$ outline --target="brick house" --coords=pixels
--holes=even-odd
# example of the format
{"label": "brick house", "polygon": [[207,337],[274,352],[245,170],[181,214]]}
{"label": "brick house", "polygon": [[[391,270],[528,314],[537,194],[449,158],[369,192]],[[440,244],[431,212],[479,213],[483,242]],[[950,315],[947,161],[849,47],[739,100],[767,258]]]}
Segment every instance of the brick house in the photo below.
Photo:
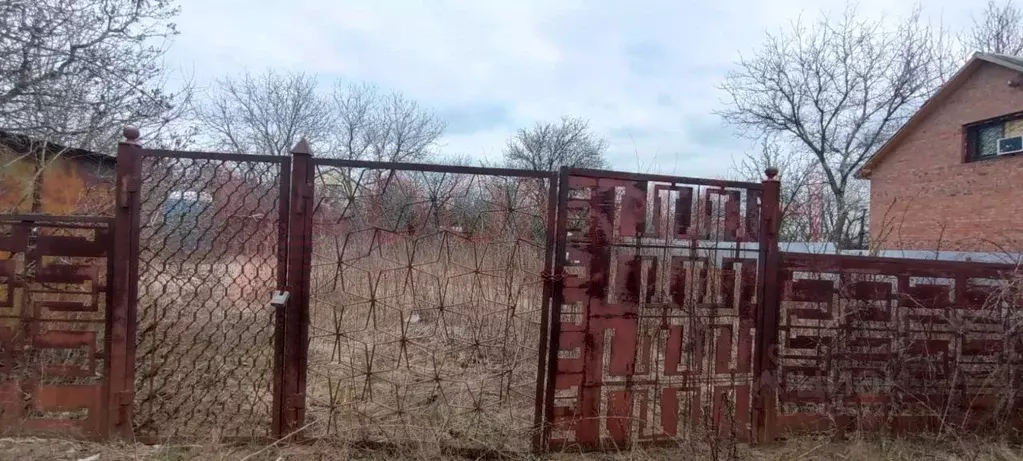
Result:
{"label": "brick house", "polygon": [[0,131],[0,199],[0,213],[39,213],[59,215],[104,215],[112,213],[113,205],[112,189],[116,162],[114,157],[76,148],[72,148],[31,138],[27,136]]}
{"label": "brick house", "polygon": [[1023,243],[1023,96],[1023,58],[977,52],[860,170],[856,176],[870,181],[870,230],[871,246],[878,249],[977,251],[1019,250]]}

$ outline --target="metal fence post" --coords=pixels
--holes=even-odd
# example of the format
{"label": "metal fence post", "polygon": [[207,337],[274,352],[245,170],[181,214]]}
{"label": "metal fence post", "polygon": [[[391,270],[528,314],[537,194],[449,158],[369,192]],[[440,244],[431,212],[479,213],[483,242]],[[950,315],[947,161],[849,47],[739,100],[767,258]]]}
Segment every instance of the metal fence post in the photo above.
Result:
{"label": "metal fence post", "polygon": [[559,212],[559,192],[561,174],[553,172],[547,181],[549,185],[548,191],[546,225],[547,230],[545,243],[544,258],[543,305],[540,326],[540,342],[538,348],[538,364],[535,400],[534,431],[532,446],[534,453],[539,453],[545,450],[545,445],[550,433],[550,416],[546,410],[546,390],[548,381],[554,379],[555,366],[548,355],[548,346],[557,331],[551,328],[554,323],[552,319],[554,291],[557,278],[553,274],[554,255],[557,238],[557,216]]}
{"label": "metal fence post", "polygon": [[564,280],[567,246],[567,206],[569,191],[569,168],[562,166],[558,174],[557,213],[554,222],[553,258],[552,265],[553,269],[551,290],[549,338],[546,351],[546,379],[543,400],[543,420],[541,437],[536,447],[539,451],[549,450],[553,424],[554,400],[558,370],[558,352],[560,348],[561,320],[561,312],[564,301]]}
{"label": "metal fence post", "polygon": [[[286,305],[274,305],[274,342],[272,427],[271,433],[275,440],[284,436],[284,417],[285,409],[284,386],[286,338],[285,334],[286,322]],[[277,252],[277,270],[275,275],[278,291],[289,291],[288,282],[289,229],[290,213],[291,177],[292,173],[291,158],[284,158],[281,164],[279,172]]]}
{"label": "metal fence post", "polygon": [[141,147],[138,141],[140,134],[138,129],[128,127],[123,130],[124,140],[119,143],[116,160],[116,168],[114,234],[112,253],[111,296],[111,302],[107,309],[106,322],[107,333],[105,342],[107,358],[108,417],[106,427],[110,437],[130,438],[132,434],[134,387],[134,366],[137,313],[139,230],[140,201],[139,196],[141,166],[138,153]]}
{"label": "metal fence post", "polygon": [[287,278],[290,295],[285,311],[283,384],[281,436],[295,436],[304,423],[305,411],[305,395],[307,367],[310,279],[312,246],[313,168],[310,149],[306,140],[302,139],[292,150],[290,210],[288,228]]}
{"label": "metal fence post", "polygon": [[759,237],[759,273],[758,302],[756,318],[754,369],[754,386],[755,396],[753,408],[753,420],[754,442],[765,443],[773,440],[777,392],[776,371],[776,353],[779,304],[780,297],[779,274],[779,229],[781,217],[780,196],[780,185],[777,168],[769,167],[765,172],[767,177],[763,182],[763,192],[761,206],[761,219]]}

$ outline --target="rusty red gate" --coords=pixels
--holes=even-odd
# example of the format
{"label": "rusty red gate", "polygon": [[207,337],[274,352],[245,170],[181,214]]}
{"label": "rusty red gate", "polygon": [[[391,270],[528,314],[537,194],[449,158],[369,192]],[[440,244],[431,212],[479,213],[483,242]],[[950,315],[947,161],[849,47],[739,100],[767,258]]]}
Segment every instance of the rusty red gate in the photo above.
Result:
{"label": "rusty red gate", "polygon": [[[115,216],[72,229],[92,232],[92,240],[40,234],[25,241],[25,223],[0,238],[0,250],[55,265],[37,274],[0,257],[4,293],[47,313],[74,312],[70,319],[45,317],[23,306],[2,323],[3,365],[16,364],[24,349],[77,349],[85,365],[3,380],[4,389],[32,390],[36,404],[14,408],[12,391],[0,395],[6,429],[12,416],[35,418],[53,412],[59,423],[33,423],[39,426],[78,426],[86,437],[117,436],[153,440],[215,436],[223,439],[320,438],[364,443],[441,444],[461,450],[546,450],[573,445],[591,448],[676,441],[708,434],[746,441],[762,433],[775,400],[752,385],[768,364],[763,353],[777,319],[757,307],[777,300],[776,279],[778,184],[772,177],[760,184],[574,169],[551,172],[313,158],[303,141],[287,157],[142,149],[137,130],[127,130],[118,152]],[[35,291],[35,281],[88,285],[95,306],[50,299]],[[111,258],[107,271],[58,261],[54,257]],[[63,331],[49,320],[86,324]],[[53,384],[44,379],[59,371],[70,381]],[[54,225],[35,223],[30,233]]]}
{"label": "rusty red gate", "polygon": [[7,434],[44,434],[78,438],[104,438],[111,427],[120,423],[122,403],[125,337],[123,312],[116,309],[110,297],[112,232],[110,218],[31,215],[1,215],[0,220],[0,432]]}
{"label": "rusty red gate", "polygon": [[759,304],[774,294],[765,292],[766,264],[776,250],[777,182],[772,178],[761,184],[575,169],[561,169],[556,233],[554,294],[542,434],[538,444],[549,449],[573,445],[591,449],[677,441],[681,439],[723,435],[735,441],[752,439],[756,376],[763,364],[754,363],[755,343],[769,339],[756,337]]}
{"label": "rusty red gate", "polygon": [[[564,168],[554,172],[313,158],[303,141],[287,157],[143,149],[130,129],[118,150],[115,217],[0,216],[0,434],[56,433],[73,437],[154,439],[216,437],[227,439],[297,438],[405,446],[432,443],[466,452],[620,448],[633,445],[764,442],[784,432],[875,427],[923,431],[954,414],[966,429],[1005,420],[1018,428],[1018,400],[998,403],[999,389],[1016,389],[1020,344],[1014,323],[1020,306],[1017,267],[977,263],[779,253],[779,183],[772,168],[763,183],[752,183]],[[931,392],[939,380],[957,392]],[[941,418],[920,409],[941,404]]]}
{"label": "rusty red gate", "polygon": [[503,169],[315,159],[304,142],[284,157],[141,149],[130,137],[119,153],[118,223],[125,223],[129,289],[123,296],[130,316],[129,378],[135,432],[154,437],[193,437],[215,426],[222,437],[314,437],[381,443],[441,442],[460,449],[552,449],[574,444],[589,447],[668,441],[708,430],[740,441],[752,437],[753,390],[756,305],[766,299],[767,262],[776,246],[771,217],[777,210],[777,182],[745,183],[571,169],[553,173]]}
{"label": "rusty red gate", "polygon": [[118,229],[126,229],[124,266],[131,284],[124,297],[133,327],[128,355],[134,367],[126,372],[134,394],[125,395],[136,435],[147,439],[194,438],[212,431],[225,438],[318,438],[361,443],[419,444],[433,442],[464,450],[527,450],[539,423],[533,404],[543,372],[551,280],[543,275],[550,273],[555,173],[522,170],[312,158],[308,145],[300,142],[288,157],[142,149],[135,133],[129,133],[118,154]]}
{"label": "rusty red gate", "polygon": [[299,405],[288,385],[299,377],[292,369],[291,381],[285,379],[285,363],[295,363],[295,344],[286,344],[286,306],[270,304],[275,292],[286,290],[291,195],[290,178],[292,157],[172,151],[142,148],[137,142],[138,132],[127,131],[118,153],[117,249],[125,255],[117,259],[129,283],[118,295],[129,316],[129,343],[126,351],[131,367],[124,371],[130,392],[123,396],[132,417],[119,429],[143,440],[206,437],[212,432],[220,438],[266,438],[282,434],[294,416],[294,406]]}

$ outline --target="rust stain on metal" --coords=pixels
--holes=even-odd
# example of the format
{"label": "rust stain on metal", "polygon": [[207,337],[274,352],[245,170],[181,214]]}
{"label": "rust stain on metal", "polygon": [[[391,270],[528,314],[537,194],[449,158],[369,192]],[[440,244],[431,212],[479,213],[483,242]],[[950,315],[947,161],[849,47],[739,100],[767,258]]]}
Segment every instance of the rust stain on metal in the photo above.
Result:
{"label": "rust stain on metal", "polygon": [[683,183],[684,178],[569,170],[559,206],[568,216],[567,225],[558,227],[559,256],[563,255],[566,275],[555,298],[557,314],[573,310],[573,322],[555,322],[552,331],[558,359],[553,365],[554,387],[548,413],[551,422],[549,447],[577,445],[594,448],[671,442],[695,425],[747,441],[751,436],[751,404],[754,318],[757,299],[758,234],[750,229],[758,227],[761,185],[699,180]]}
{"label": "rust stain on metal", "polygon": [[103,395],[106,385],[105,314],[107,310],[108,260],[111,243],[108,220],[20,216],[0,216],[0,246],[4,253],[0,258],[0,350],[0,406],[3,410],[2,429],[52,434],[56,431],[65,431],[72,436],[98,437],[104,435],[107,416]]}
{"label": "rust stain on metal", "polygon": [[[941,421],[954,421],[958,429],[983,429],[998,414],[1019,414],[1019,400],[1004,400],[1005,390],[1014,388],[1016,378],[1004,372],[1016,366],[1022,348],[1009,320],[1022,306],[1018,293],[1007,287],[1019,276],[1015,265],[946,261],[934,261],[857,256],[781,253],[782,295],[776,336],[781,338],[771,372],[776,374],[777,390],[774,400],[778,431],[863,430],[885,430],[899,433],[941,430],[947,427]],[[1004,420],[1015,429],[1023,426],[1018,417]]]}

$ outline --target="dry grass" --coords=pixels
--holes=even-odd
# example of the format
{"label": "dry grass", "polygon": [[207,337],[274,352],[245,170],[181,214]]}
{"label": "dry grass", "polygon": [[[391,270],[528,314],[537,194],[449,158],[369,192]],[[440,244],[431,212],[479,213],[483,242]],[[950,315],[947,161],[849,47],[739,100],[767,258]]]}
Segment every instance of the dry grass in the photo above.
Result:
{"label": "dry grass", "polygon": [[[19,439],[0,439],[0,459],[31,461],[78,461],[98,454],[100,461],[279,461],[306,460],[322,461],[359,460],[463,460],[471,458],[443,454],[428,448],[398,452],[363,450],[335,445],[289,446],[284,447],[234,446],[211,442],[191,445],[178,445],[96,444],[60,440],[23,438]],[[744,447],[731,459],[757,461],[898,461],[921,460],[961,461],[1023,461],[1023,448],[1002,443],[977,441],[956,443],[930,439],[830,441],[826,439],[802,438],[781,445],[757,448]],[[548,459],[557,461],[595,460],[618,461],[663,461],[683,459],[714,459],[709,453],[691,449],[638,449],[620,453],[556,453],[541,458],[530,455],[495,456],[490,459]]]}
{"label": "dry grass", "polygon": [[[357,208],[358,218],[336,228],[316,228],[314,236],[308,376],[306,390],[306,435],[332,441],[332,447],[269,448],[248,459],[315,458],[323,454],[381,456],[381,452],[359,452],[341,442],[390,442],[417,447],[387,457],[437,459],[441,445],[482,449],[508,457],[526,450],[531,436],[541,309],[542,234],[529,227],[499,230],[493,241],[483,241],[434,226],[412,226],[421,214],[413,210],[408,226],[389,225],[384,228],[409,229],[408,234],[381,233],[376,208]],[[222,217],[218,210],[203,210],[204,226],[185,229],[200,248],[184,252],[168,243],[157,227],[143,238],[153,245],[142,249],[146,257],[141,294],[136,424],[140,434],[163,436],[172,433],[195,437],[269,434],[273,317],[267,302],[275,280],[272,246],[260,246],[262,266],[253,268],[229,250],[250,238],[241,232],[225,232],[207,224]],[[685,442],[681,452],[701,459],[907,459],[933,452],[934,443],[906,442],[810,443],[803,439],[776,449],[718,451],[717,447],[700,447],[698,442]],[[215,445],[177,448],[185,459],[242,459],[253,450]],[[658,451],[638,451],[616,456],[620,459],[658,459]],[[723,277],[711,269],[706,288],[716,294]],[[943,446],[947,452],[980,453],[963,443]],[[650,248],[636,254],[654,256],[669,257],[669,252]],[[424,203],[403,200],[402,213]],[[325,222],[322,206],[315,222]],[[263,209],[245,201],[242,208]]]}
{"label": "dry grass", "polygon": [[318,240],[314,253],[306,419],[313,437],[332,437],[345,440],[414,443],[444,441],[453,445],[525,450],[532,431],[540,316],[542,255],[538,247],[512,239],[499,239],[486,243],[443,232],[411,239],[400,238],[336,239],[331,235]]}
{"label": "dry grass", "polygon": [[140,285],[138,350],[136,360],[136,429],[139,434],[166,436],[175,435],[202,436],[217,430],[221,436],[264,436],[269,433],[271,417],[273,358],[273,312],[267,301],[273,288],[273,266],[242,264],[243,258],[237,257],[232,260],[211,263],[153,258],[144,262]]}

